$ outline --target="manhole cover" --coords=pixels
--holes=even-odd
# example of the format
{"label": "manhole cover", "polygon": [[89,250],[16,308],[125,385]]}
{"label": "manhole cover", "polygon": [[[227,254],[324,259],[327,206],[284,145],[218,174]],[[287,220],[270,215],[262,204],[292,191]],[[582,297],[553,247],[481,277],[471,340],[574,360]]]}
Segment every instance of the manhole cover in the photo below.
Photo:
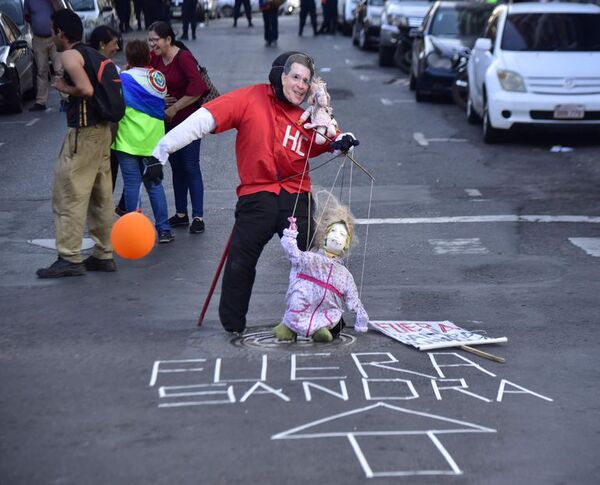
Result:
{"label": "manhole cover", "polygon": [[337,100],[341,100],[353,98],[354,94],[351,90],[342,88],[329,88],[328,86],[328,92],[330,95],[331,99]]}
{"label": "manhole cover", "polygon": [[299,336],[296,342],[279,342],[274,336],[271,328],[246,333],[231,339],[231,343],[236,346],[261,349],[288,349],[293,350],[299,347],[303,349],[310,348],[337,347],[351,345],[356,341],[356,337],[342,332],[331,343],[323,343],[315,342],[311,339],[305,338]]}

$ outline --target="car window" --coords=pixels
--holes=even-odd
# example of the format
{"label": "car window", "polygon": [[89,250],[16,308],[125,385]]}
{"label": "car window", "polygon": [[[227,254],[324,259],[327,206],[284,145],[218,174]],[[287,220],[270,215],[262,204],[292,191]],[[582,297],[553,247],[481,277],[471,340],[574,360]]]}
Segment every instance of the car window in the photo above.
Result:
{"label": "car window", "polygon": [[531,13],[527,14],[513,14],[508,16],[505,26],[501,46],[503,50],[516,51],[600,51],[600,14],[550,13]]}
{"label": "car window", "polygon": [[10,17],[17,25],[24,25],[23,8],[20,0],[0,0],[0,10]]}
{"label": "car window", "polygon": [[477,36],[482,33],[492,9],[479,10],[477,9],[464,9],[442,8],[437,10],[431,26],[430,35],[455,36]]}
{"label": "car window", "polygon": [[488,38],[492,41],[492,45],[494,45],[497,34],[497,30],[499,18],[499,14],[493,14],[490,18],[485,29],[483,37]]}
{"label": "car window", "polygon": [[[20,35],[20,31],[16,28],[9,18],[5,18],[2,26],[6,37],[6,41],[7,45],[9,45],[16,41]],[[12,27],[10,24],[12,23]]]}
{"label": "car window", "polygon": [[94,0],[71,0],[71,2],[70,2],[72,6],[75,11],[91,11],[95,10],[94,5]]}
{"label": "car window", "polygon": [[369,0],[368,3],[371,6],[383,6],[385,2],[385,0]]}

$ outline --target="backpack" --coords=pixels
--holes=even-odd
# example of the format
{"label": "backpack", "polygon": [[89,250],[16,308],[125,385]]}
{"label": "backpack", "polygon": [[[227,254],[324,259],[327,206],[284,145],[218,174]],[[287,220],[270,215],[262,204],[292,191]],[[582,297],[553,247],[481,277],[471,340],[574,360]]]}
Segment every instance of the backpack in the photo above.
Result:
{"label": "backpack", "polygon": [[125,114],[125,103],[123,97],[120,77],[115,64],[91,47],[82,44],[78,44],[73,48],[78,51],[84,59],[84,68],[94,89],[94,94],[89,100],[99,121],[119,122]]}

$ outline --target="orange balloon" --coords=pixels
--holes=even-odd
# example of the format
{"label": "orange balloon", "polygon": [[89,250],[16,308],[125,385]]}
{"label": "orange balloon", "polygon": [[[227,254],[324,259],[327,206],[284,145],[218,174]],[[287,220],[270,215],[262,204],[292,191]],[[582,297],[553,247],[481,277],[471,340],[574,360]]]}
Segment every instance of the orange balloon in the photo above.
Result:
{"label": "orange balloon", "polygon": [[155,230],[151,221],[144,214],[137,212],[131,212],[122,216],[113,226],[111,233],[111,243],[115,252],[121,257],[125,259],[141,259],[150,253],[155,243]]}

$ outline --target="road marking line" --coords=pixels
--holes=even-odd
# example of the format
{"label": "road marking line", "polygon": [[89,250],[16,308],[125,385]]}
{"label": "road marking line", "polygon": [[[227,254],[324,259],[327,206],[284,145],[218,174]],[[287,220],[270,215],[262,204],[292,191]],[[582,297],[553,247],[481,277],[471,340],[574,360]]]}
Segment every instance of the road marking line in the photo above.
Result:
{"label": "road marking line", "polygon": [[[33,239],[27,241],[28,243],[45,248],[50,249],[56,249],[56,243],[55,239]],[[81,248],[82,251],[88,250],[94,247],[95,244],[91,238],[83,238]]]}
{"label": "road marking line", "polygon": [[368,82],[372,79],[368,76],[364,75],[360,75],[359,78],[360,80],[366,82]]}
{"label": "road marking line", "polygon": [[569,238],[569,241],[573,244],[584,250],[588,254],[595,257],[600,257],[600,238],[587,238]]}
{"label": "road marking line", "polygon": [[415,103],[415,101],[411,99],[394,99],[394,100],[387,98],[381,98],[381,103],[385,106],[390,106],[394,104],[407,103]]}
{"label": "road marking line", "polygon": [[319,69],[321,70],[319,71],[324,72],[330,72],[333,70],[329,67],[323,67]]}
{"label": "road marking line", "polygon": [[444,142],[448,143],[457,142],[466,142],[469,140],[457,138],[426,138],[424,134],[419,132],[413,133],[413,137],[417,143],[421,146],[428,146],[430,142]]}
{"label": "road marking line", "polygon": [[506,222],[523,222],[546,223],[600,223],[600,216],[582,216],[564,215],[560,216],[540,215],[484,215],[480,216],[462,216],[440,217],[389,218],[356,219],[356,223],[364,225],[395,224],[431,224],[454,223],[483,223]]}
{"label": "road marking line", "polygon": [[435,253],[439,255],[444,254],[486,254],[490,252],[481,242],[479,238],[464,238],[460,239],[452,239],[448,240],[440,239],[429,239],[428,242],[433,248]]}
{"label": "road marking line", "polygon": [[481,197],[482,195],[482,193],[477,189],[465,189],[465,192],[471,197]]}
{"label": "road marking line", "polygon": [[33,118],[33,119],[25,124],[25,126],[29,126],[28,127],[32,126],[40,120],[40,118]]}

